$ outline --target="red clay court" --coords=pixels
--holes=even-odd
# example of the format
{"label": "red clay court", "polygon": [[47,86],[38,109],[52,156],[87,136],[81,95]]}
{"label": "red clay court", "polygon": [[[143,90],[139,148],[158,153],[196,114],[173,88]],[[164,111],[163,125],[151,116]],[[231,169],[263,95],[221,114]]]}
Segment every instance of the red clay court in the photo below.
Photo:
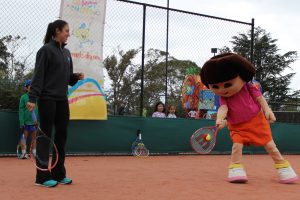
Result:
{"label": "red clay court", "polygon": [[[30,160],[20,160],[10,157],[0,159],[1,170],[0,175],[0,200],[7,200],[21,199],[26,200],[36,199],[43,200],[59,199],[70,200],[159,200],[197,200],[201,199],[214,200],[264,200],[268,199],[277,200],[296,200],[300,199],[300,185],[299,181],[295,184],[285,185],[277,182],[277,175],[271,159],[268,155],[245,155],[244,160],[249,180],[248,184],[233,184],[226,182],[227,170],[230,155],[187,155],[185,156],[152,156],[145,158],[138,158],[130,156],[106,156],[66,157],[66,164],[68,174],[74,181],[72,185],[59,185],[54,188],[45,188],[34,185],[35,168]],[[300,173],[300,155],[285,155],[285,158],[289,160],[298,174]]]}

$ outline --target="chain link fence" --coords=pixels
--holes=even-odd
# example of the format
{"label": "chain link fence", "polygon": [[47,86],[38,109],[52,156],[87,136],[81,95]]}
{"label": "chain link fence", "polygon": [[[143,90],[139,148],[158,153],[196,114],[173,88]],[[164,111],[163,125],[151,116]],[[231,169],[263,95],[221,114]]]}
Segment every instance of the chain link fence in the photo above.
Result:
{"label": "chain link fence", "polygon": [[[181,91],[186,69],[192,66],[201,67],[203,63],[215,54],[220,49],[226,46],[232,48],[232,37],[241,34],[246,34],[251,30],[253,23],[243,22],[179,10],[156,6],[135,2],[111,0],[107,0],[103,50],[104,58],[115,55],[120,61],[129,50],[135,50],[130,62],[124,73],[119,85],[114,82],[106,71],[104,88],[108,96],[110,114],[116,114],[119,107],[125,108],[125,114],[139,115],[144,107],[148,116],[153,110],[152,105],[158,101],[165,101],[176,106],[180,112],[181,106]],[[60,0],[33,0],[29,1],[15,0],[1,0],[0,25],[1,29],[0,38],[0,74],[1,78],[0,85],[0,109],[8,109],[17,110],[19,98],[22,93],[23,81],[32,75],[31,71],[34,67],[36,52],[42,45],[48,23],[58,18],[60,6]],[[141,81],[142,69],[144,69],[143,90],[141,90]]]}
{"label": "chain link fence", "polygon": [[35,0],[31,1],[13,0],[14,1],[6,0],[1,0],[0,5],[0,25],[1,29],[0,36],[0,110],[17,110],[19,102],[20,96],[25,92],[23,86],[24,80],[31,78],[35,62],[35,56],[38,49],[42,46],[44,37],[48,23],[58,18],[59,14],[60,0],[45,0],[41,1]]}
{"label": "chain link fence", "polygon": [[[269,102],[269,106],[270,106],[272,110],[276,111],[291,112],[300,112],[300,102],[297,101],[297,99],[294,103],[280,102]],[[292,100],[294,100],[293,98]]]}
{"label": "chain link fence", "polygon": [[290,98],[289,102],[269,102],[269,105],[272,110],[273,110],[276,117],[276,121],[278,122],[293,123],[300,123],[300,102],[298,98]]}
{"label": "chain link fence", "polygon": [[[111,101],[115,110],[111,113],[116,113],[121,104],[125,104],[129,114],[133,114],[138,115],[142,113],[142,108],[144,108],[144,114],[149,116],[153,113],[155,103],[159,101],[166,102],[176,106],[178,116],[186,116],[181,105],[181,94],[183,82],[186,75],[186,69],[190,67],[201,67],[203,63],[225,46],[232,48],[232,37],[241,34],[246,34],[250,32],[252,27],[251,22],[243,22],[231,20],[174,9],[168,9],[164,7],[156,6],[140,3],[125,1],[108,1],[104,41],[104,57],[108,56],[120,50],[126,52],[132,49],[140,50],[132,60],[136,70],[144,69],[143,88],[141,92],[141,79],[136,80],[135,84],[125,86],[128,90],[121,95],[123,88],[116,87],[111,89],[111,93],[118,93],[115,95],[111,94]],[[217,52],[212,52],[212,49],[217,49]]]}

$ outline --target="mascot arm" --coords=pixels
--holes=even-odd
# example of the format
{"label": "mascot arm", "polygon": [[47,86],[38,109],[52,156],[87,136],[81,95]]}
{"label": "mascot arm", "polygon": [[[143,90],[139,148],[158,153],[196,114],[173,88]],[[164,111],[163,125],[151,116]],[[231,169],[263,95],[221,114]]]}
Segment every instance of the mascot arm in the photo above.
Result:
{"label": "mascot arm", "polygon": [[220,106],[217,113],[216,126],[218,126],[219,130],[220,129],[224,128],[227,124],[227,120],[225,119],[228,111],[228,109],[227,105],[224,105]]}
{"label": "mascot arm", "polygon": [[274,114],[268,104],[265,98],[262,95],[256,98],[256,99],[259,104],[260,104],[266,118],[270,123],[272,123],[276,121],[276,118]]}

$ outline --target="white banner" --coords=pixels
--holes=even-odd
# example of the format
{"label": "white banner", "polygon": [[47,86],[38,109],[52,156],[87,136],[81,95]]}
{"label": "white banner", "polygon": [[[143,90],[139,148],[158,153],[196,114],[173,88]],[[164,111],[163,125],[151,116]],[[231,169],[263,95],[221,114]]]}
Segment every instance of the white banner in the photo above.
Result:
{"label": "white banner", "polygon": [[103,56],[103,41],[104,25],[106,5],[106,0],[62,0],[61,3],[60,18],[68,23],[70,28],[70,37],[66,46],[71,52],[73,62],[74,72],[83,72],[86,79],[77,83],[76,85],[69,89],[70,119],[107,119],[107,113],[105,95],[102,88],[104,83],[102,56]]}

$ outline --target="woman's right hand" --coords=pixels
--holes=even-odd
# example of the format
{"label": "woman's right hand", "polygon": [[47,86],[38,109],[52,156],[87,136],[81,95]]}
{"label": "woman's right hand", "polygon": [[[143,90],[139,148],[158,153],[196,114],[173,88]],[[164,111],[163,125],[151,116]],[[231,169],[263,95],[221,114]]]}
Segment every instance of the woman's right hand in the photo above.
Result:
{"label": "woman's right hand", "polygon": [[27,105],[27,107],[30,112],[33,111],[36,105],[35,103],[28,102]]}
{"label": "woman's right hand", "polygon": [[78,73],[78,80],[83,80],[85,76],[84,77],[84,73]]}

